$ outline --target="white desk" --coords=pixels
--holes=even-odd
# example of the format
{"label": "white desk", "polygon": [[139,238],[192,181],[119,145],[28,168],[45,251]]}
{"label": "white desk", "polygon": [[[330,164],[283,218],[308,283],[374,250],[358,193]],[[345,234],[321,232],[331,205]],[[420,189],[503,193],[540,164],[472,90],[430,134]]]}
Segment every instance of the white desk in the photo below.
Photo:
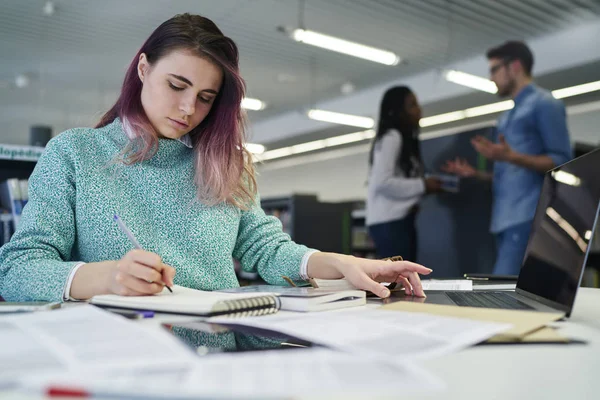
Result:
{"label": "white desk", "polygon": [[[479,346],[428,361],[421,365],[447,383],[449,389],[445,392],[424,396],[411,395],[411,399],[442,399],[446,400],[491,399],[511,400],[520,399],[534,400],[563,399],[600,399],[600,289],[579,288],[573,315],[567,321],[555,323],[566,337],[585,341],[587,344],[552,344],[548,345],[528,344],[489,345]],[[194,318],[164,315],[143,322],[150,324],[165,322],[183,322]],[[401,394],[395,397],[392,393],[402,391],[390,382],[391,398],[403,398]]]}
{"label": "white desk", "polygon": [[427,369],[445,381],[448,386],[448,390],[440,394],[428,396],[410,396],[414,399],[499,399],[505,400],[526,399],[530,400],[567,399],[600,399],[600,289],[581,288],[578,292],[573,314],[568,321],[555,323],[567,337],[584,340],[588,344],[512,345],[492,345],[478,346],[422,363]]}
{"label": "white desk", "polygon": [[[562,399],[560,400],[600,399],[600,289],[581,288],[577,297],[573,315],[568,321],[555,323],[568,338],[584,340],[587,344],[515,345],[490,345],[478,346],[456,353],[434,359],[423,363],[424,367],[447,383],[448,389],[444,392],[421,396],[411,395],[411,399],[442,399],[446,400],[491,399],[511,400],[520,399],[535,400]],[[194,318],[162,315],[150,320],[143,320],[145,324],[154,324],[162,322],[183,322]],[[39,398],[17,393],[0,392],[0,398],[30,400]],[[389,382],[390,398],[404,398],[401,387],[395,387],[393,382]]]}

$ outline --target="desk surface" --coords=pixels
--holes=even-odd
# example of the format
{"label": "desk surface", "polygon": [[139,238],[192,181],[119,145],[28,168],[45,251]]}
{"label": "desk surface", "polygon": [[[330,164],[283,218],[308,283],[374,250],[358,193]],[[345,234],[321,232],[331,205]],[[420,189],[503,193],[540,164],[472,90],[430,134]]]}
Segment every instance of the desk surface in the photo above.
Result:
{"label": "desk surface", "polygon": [[[411,395],[411,399],[438,399],[442,397],[446,400],[483,399],[493,399],[512,400],[516,399],[543,400],[558,398],[581,399],[600,398],[600,289],[579,288],[572,316],[568,320],[555,323],[566,337],[587,342],[583,344],[557,344],[481,345],[427,361],[421,365],[447,383],[448,389],[442,393],[427,395]],[[182,322],[190,317],[165,316],[155,321],[149,320],[145,323],[155,323],[175,318],[172,322]],[[397,388],[399,394],[390,398],[401,398],[401,388]]]}
{"label": "desk surface", "polygon": [[[560,344],[540,345],[536,344],[504,345],[481,345],[427,361],[421,364],[428,370],[443,380],[447,385],[446,391],[429,395],[411,395],[411,399],[500,399],[504,400],[523,399],[534,400],[559,399],[585,399],[600,398],[600,289],[580,288],[572,316],[569,320],[555,323],[565,336],[587,342],[583,344]],[[187,317],[163,315],[152,320],[144,320],[146,324],[183,322],[193,320],[193,317]],[[0,398],[31,399],[38,398],[14,393],[0,393]],[[392,381],[390,387],[390,398],[402,398],[402,387],[395,388]]]}
{"label": "desk surface", "polygon": [[[600,398],[600,289],[581,288],[578,292],[573,314],[570,319],[555,324],[565,336],[587,342],[586,344],[514,345],[483,345],[424,362],[423,366],[446,382],[448,389],[443,395],[444,400],[461,399],[530,399],[587,399]],[[440,399],[440,394],[428,396],[410,396],[419,399]]]}

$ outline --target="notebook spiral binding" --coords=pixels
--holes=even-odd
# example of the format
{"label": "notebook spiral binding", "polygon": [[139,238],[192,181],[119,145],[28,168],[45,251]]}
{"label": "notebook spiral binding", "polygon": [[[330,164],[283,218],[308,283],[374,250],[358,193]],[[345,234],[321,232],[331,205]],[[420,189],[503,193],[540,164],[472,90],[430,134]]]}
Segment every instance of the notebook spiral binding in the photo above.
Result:
{"label": "notebook spiral binding", "polygon": [[228,310],[227,316],[234,317],[256,316],[272,314],[278,312],[281,306],[280,300],[277,296],[265,295],[265,296],[246,298],[247,299],[229,300],[223,301]]}

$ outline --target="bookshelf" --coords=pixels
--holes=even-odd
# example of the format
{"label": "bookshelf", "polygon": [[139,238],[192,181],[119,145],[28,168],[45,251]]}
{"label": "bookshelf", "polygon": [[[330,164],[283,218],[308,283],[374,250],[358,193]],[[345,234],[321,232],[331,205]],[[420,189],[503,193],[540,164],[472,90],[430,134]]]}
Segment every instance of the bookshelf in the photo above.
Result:
{"label": "bookshelf", "polygon": [[370,238],[366,224],[366,211],[364,207],[364,202],[362,203],[357,203],[351,214],[351,253],[355,256],[365,258],[376,258],[376,249],[373,240]]}
{"label": "bookshelf", "polygon": [[[16,145],[0,144],[0,182],[4,182],[9,179],[15,178],[21,180],[27,180],[33,171],[38,160],[44,150],[44,147],[30,146],[20,146]],[[0,223],[0,245],[4,244],[10,237],[14,231],[14,222],[11,207],[3,201],[1,206]]]}
{"label": "bookshelf", "polygon": [[272,215],[280,219],[284,231],[296,242],[323,251],[350,254],[351,248],[349,231],[350,223],[351,203],[334,203],[320,202],[315,195],[294,194],[290,196],[261,199],[261,206],[267,215]]}
{"label": "bookshelf", "polygon": [[[284,232],[290,235],[291,239],[297,243],[322,251],[351,254],[351,214],[353,202],[331,203],[319,201],[316,195],[306,194],[293,194],[288,196],[265,198],[261,199],[261,206],[267,215],[275,216],[281,221]],[[261,283],[257,274],[249,274],[239,270],[239,266],[237,266],[238,276],[241,285]]]}
{"label": "bookshelf", "polygon": [[0,144],[0,182],[10,178],[28,179],[32,172],[39,158],[44,151],[44,147],[30,146],[23,146]]}

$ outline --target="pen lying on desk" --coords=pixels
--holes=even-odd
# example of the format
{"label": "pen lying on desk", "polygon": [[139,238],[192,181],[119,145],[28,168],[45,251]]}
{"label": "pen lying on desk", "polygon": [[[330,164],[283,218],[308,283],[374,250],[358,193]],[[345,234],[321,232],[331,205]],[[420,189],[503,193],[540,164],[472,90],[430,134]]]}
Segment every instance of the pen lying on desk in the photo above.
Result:
{"label": "pen lying on desk", "polygon": [[[132,233],[120,218],[117,214],[114,214],[114,219],[119,227],[128,238],[137,250],[138,249],[142,249],[141,245],[139,243]],[[163,284],[169,291],[169,292],[173,293],[172,289],[170,287],[163,283]]]}

